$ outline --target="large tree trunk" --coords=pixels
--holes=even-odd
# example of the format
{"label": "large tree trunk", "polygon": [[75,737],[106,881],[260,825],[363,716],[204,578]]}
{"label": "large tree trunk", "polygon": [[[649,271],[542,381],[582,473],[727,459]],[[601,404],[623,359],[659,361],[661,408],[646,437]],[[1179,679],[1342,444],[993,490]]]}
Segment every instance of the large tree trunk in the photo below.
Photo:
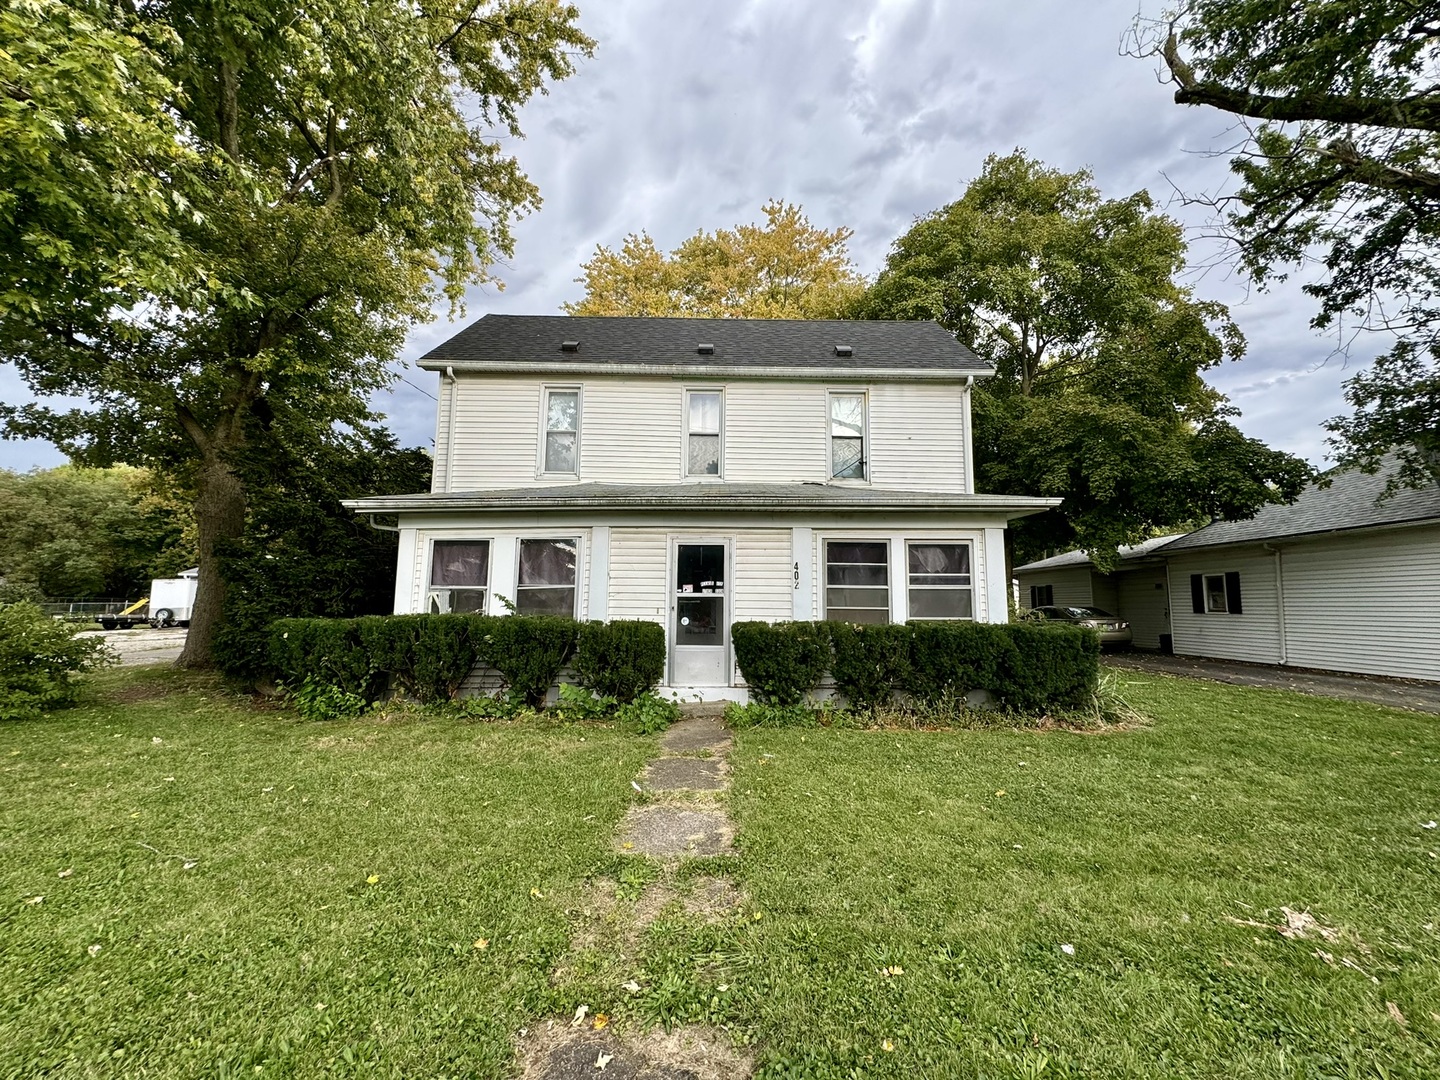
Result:
{"label": "large tree trunk", "polygon": [[213,666],[212,647],[216,630],[220,621],[225,593],[225,583],[220,573],[216,557],[217,544],[239,537],[243,532],[247,500],[242,482],[218,457],[209,456],[200,473],[195,511],[199,553],[199,577],[187,640],[175,666],[186,668],[209,668]]}

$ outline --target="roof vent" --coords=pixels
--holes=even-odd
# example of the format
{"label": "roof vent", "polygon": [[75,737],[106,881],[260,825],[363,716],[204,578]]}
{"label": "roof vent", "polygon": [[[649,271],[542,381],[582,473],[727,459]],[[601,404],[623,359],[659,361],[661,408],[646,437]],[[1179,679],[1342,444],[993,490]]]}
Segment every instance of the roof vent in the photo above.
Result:
{"label": "roof vent", "polygon": [[703,355],[715,355],[715,345],[712,343],[702,343],[697,344],[697,353]]}
{"label": "roof vent", "polygon": [[834,346],[834,354],[839,357],[851,357],[853,354],[853,349],[851,345],[845,344],[838,344]]}
{"label": "roof vent", "polygon": [[561,342],[561,348],[563,352],[572,353],[578,352],[580,347],[580,342],[575,340],[569,340]]}

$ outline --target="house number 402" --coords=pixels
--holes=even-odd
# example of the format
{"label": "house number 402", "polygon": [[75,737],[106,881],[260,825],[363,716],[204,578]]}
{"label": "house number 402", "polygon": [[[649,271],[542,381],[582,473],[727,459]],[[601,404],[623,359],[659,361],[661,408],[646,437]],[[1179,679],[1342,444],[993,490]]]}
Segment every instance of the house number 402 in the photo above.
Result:
{"label": "house number 402", "polygon": [[793,570],[793,588],[798,590],[800,586],[800,569],[798,561],[794,563]]}

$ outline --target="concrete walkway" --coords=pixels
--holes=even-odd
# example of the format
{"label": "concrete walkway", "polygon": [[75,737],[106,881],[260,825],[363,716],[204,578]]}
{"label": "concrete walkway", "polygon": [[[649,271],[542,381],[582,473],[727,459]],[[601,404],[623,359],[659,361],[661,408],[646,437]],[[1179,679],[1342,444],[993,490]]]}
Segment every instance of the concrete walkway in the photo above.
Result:
{"label": "concrete walkway", "polygon": [[[1173,656],[1151,653],[1131,652],[1104,655],[1102,662],[1109,667],[1158,674],[1183,676],[1238,685],[1284,689],[1314,695],[1440,714],[1440,683],[1318,671],[1307,669],[1202,658]],[[1440,674],[1440,658],[1436,671]]]}

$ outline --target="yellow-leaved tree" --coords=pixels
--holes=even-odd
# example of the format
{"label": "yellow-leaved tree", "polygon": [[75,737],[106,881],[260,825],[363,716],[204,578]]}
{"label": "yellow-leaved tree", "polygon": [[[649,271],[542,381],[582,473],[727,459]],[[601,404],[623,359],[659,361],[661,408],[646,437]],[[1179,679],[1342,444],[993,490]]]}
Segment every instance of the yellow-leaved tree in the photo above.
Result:
{"label": "yellow-leaved tree", "polygon": [[628,234],[618,251],[599,245],[591,259],[582,264],[585,295],[581,300],[561,306],[570,315],[765,318],[833,318],[843,316],[864,290],[865,282],[851,262],[845,245],[854,232],[844,226],[830,231],[812,225],[799,206],[772,199],[764,205],[765,225],[737,225],[733,230],[699,231],[667,255],[659,250],[647,232]]}

